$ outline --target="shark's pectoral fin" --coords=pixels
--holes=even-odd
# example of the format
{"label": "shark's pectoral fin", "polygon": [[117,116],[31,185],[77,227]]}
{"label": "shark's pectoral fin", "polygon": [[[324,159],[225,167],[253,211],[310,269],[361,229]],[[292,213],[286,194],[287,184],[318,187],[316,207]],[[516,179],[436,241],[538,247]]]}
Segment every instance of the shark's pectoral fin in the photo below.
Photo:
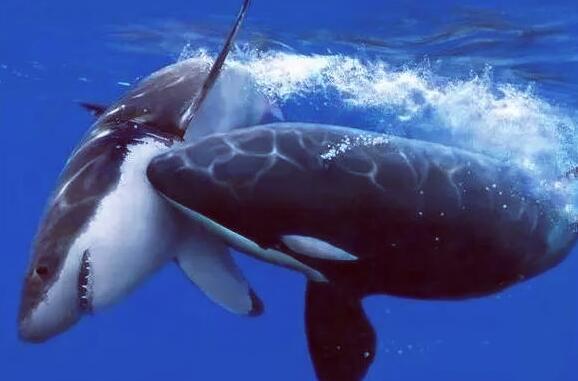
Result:
{"label": "shark's pectoral fin", "polygon": [[306,304],[306,329],[310,354],[313,361],[316,373],[320,381],[360,381],[364,376],[374,357],[376,341],[375,333],[363,310],[360,298],[352,295],[327,283],[321,283],[309,282],[307,287]]}
{"label": "shark's pectoral fin", "polygon": [[325,241],[312,237],[296,235],[284,235],[281,239],[284,244],[290,249],[296,253],[319,259],[343,261],[354,261],[358,259],[357,257]]}
{"label": "shark's pectoral fin", "polygon": [[261,314],[263,310],[262,303],[246,281],[233,259],[227,246],[214,237],[199,237],[181,253],[177,256],[176,260],[180,267],[190,280],[196,285],[213,301],[227,310],[237,314],[255,316]]}

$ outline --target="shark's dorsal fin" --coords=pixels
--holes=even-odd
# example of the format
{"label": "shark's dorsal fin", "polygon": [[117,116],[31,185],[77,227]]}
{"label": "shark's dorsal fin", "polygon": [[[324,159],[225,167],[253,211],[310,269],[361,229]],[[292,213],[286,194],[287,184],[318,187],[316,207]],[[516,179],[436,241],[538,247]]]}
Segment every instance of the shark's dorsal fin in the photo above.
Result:
{"label": "shark's dorsal fin", "polygon": [[79,105],[83,108],[89,112],[94,116],[98,118],[99,117],[107,110],[108,106],[100,104],[85,102],[79,102]]}
{"label": "shark's dorsal fin", "polygon": [[217,80],[226,58],[237,35],[250,3],[250,0],[244,0],[242,6],[234,24],[229,34],[221,51],[212,66],[209,73],[200,90],[188,103],[183,110],[179,122],[179,130],[182,131],[183,135],[187,128],[190,124],[200,108],[207,95]]}

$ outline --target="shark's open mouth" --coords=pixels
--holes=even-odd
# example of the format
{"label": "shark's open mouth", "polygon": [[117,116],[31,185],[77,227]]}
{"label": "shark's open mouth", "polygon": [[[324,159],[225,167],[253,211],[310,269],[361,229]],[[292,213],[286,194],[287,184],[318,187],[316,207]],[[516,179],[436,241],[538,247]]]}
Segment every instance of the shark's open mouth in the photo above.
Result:
{"label": "shark's open mouth", "polygon": [[83,254],[79,273],[77,286],[78,288],[78,303],[79,309],[83,312],[88,313],[92,313],[92,278],[91,269],[90,254],[89,250],[85,250]]}

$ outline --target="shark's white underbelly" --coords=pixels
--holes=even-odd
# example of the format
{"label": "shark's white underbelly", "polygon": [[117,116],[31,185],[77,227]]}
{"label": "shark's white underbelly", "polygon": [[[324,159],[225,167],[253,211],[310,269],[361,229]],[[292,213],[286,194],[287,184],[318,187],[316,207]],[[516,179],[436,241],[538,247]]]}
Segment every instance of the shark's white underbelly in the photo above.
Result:
{"label": "shark's white underbelly", "polygon": [[152,158],[168,149],[165,145],[153,139],[145,139],[129,147],[127,156],[121,166],[121,175],[117,187],[103,198],[87,228],[72,245],[69,260],[72,266],[78,266],[85,250],[90,250],[90,275],[89,284],[92,309],[98,310],[115,302],[134,288],[149,275],[172,257],[171,249],[176,231],[175,222],[170,208],[151,186],[146,177],[146,168]]}

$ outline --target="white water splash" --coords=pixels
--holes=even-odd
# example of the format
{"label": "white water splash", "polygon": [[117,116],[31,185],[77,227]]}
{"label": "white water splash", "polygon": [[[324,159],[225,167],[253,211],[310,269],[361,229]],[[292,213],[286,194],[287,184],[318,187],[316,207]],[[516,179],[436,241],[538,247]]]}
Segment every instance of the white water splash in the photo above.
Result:
{"label": "white water splash", "polygon": [[336,145],[329,146],[325,152],[321,154],[321,159],[329,161],[353,148],[363,146],[375,146],[388,144],[389,140],[386,135],[381,136],[369,135],[362,135],[356,136],[352,138],[346,137]]}
{"label": "white water splash", "polygon": [[[309,98],[320,104],[335,108],[344,108],[373,116],[366,121],[377,125],[368,125],[367,129],[391,133],[392,124],[407,136],[433,141],[485,154],[503,160],[507,160],[531,173],[536,178],[543,179],[542,186],[555,191],[568,193],[568,198],[574,198],[578,191],[573,183],[561,189],[554,185],[565,172],[578,166],[578,144],[577,123],[573,116],[557,106],[539,97],[531,87],[520,88],[511,84],[494,83],[490,69],[478,75],[473,74],[465,79],[450,79],[436,76],[428,66],[396,69],[381,61],[367,62],[356,57],[340,55],[306,55],[282,52],[249,51],[235,53],[227,63],[234,67],[242,67],[250,72],[260,90],[276,103],[282,105],[298,99]],[[193,55],[210,60],[205,51],[191,53]],[[381,119],[390,122],[379,124]],[[328,94],[338,95],[329,98]]]}

